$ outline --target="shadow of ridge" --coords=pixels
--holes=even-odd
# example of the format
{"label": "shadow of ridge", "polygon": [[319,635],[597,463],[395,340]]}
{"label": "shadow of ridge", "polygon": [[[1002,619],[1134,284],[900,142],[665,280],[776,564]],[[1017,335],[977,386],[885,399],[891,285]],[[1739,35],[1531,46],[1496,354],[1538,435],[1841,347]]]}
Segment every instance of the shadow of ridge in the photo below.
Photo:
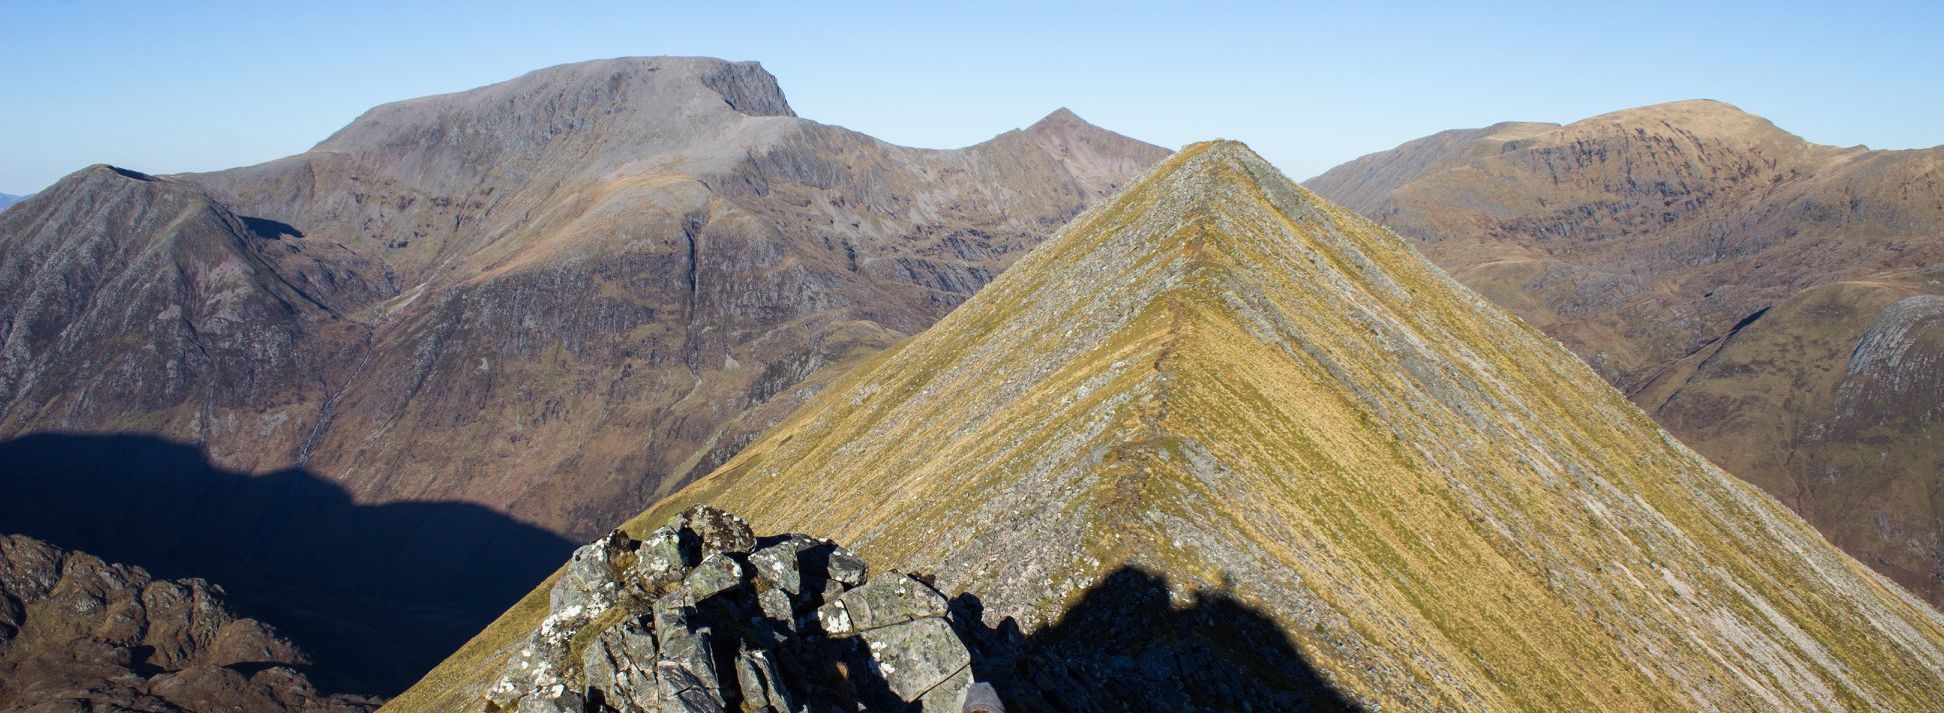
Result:
{"label": "shadow of ridge", "polygon": [[286,236],[297,238],[305,237],[303,233],[293,226],[287,223],[266,218],[238,215],[239,219],[251,230],[263,238],[273,240]]}
{"label": "shadow of ridge", "polygon": [[1054,624],[1025,636],[1010,616],[992,628],[983,624],[984,604],[970,592],[952,599],[952,621],[971,651],[975,679],[993,684],[1010,713],[1034,711],[1362,711],[1360,706],[1329,683],[1276,619],[1220,590],[1197,590],[1186,605],[1173,605],[1165,576],[1137,567],[1125,565],[1090,590]]}
{"label": "shadow of ridge", "polygon": [[451,502],[356,503],[343,488],[302,468],[253,475],[216,468],[196,446],[146,436],[38,434],[0,441],[0,531],[25,535],[115,562],[141,566],[160,578],[201,577],[224,587],[236,612],[267,622],[297,642],[313,658],[320,688],[390,696],[403,690],[549,575],[574,550],[571,541],[476,504]]}

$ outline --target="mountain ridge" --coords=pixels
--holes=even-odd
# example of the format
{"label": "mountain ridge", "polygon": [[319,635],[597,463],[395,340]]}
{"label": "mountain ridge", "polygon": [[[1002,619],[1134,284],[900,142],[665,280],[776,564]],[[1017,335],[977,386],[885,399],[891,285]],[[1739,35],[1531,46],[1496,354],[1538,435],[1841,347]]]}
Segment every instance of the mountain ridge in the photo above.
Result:
{"label": "mountain ridge", "polygon": [[[1944,617],[1826,544],[1787,509],[1683,447],[1555,342],[1485,302],[1380,228],[1301,189],[1239,143],[1191,145],[1073,223],[932,328],[859,365],[721,467],[625,525],[635,536],[695,502],[731,509],[761,528],[839,539],[873,562],[936,573],[938,588],[982,599],[986,626],[1051,627],[1123,566],[1166,575],[1175,604],[1213,590],[1269,617],[1337,693],[1362,706],[1411,709],[1610,709],[1715,706],[1921,709],[1927,690],[1944,689]],[[494,662],[543,615],[544,585],[392,705],[400,712],[463,704],[498,668]],[[1194,629],[1144,652],[1216,651],[1208,666],[1247,665],[1249,651],[1192,645],[1220,633]],[[1103,671],[1139,670],[1108,639],[1077,634]]]}

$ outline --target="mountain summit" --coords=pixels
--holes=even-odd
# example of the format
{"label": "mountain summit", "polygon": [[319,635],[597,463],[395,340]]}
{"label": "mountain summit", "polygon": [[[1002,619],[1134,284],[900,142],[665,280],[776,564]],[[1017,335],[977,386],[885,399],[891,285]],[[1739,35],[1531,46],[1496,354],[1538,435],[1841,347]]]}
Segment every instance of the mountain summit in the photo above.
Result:
{"label": "mountain summit", "polygon": [[[1196,668],[1249,670],[1263,688],[1329,687],[1330,695],[1387,710],[1921,709],[1944,696],[1944,617],[1823,541],[1789,510],[1683,447],[1560,345],[1464,289],[1389,232],[1296,186],[1241,143],[1191,145],[1111,200],[1087,212],[934,327],[850,372],[719,469],[630,523],[637,537],[695,501],[744,512],[759,527],[833,537],[889,568],[935,572],[940,590],[977,596],[987,625],[1063,633],[1079,686],[1239,710],[1239,691],[1195,689]],[[477,694],[517,635],[533,629],[544,606],[528,599],[395,704],[402,710]],[[1090,605],[1129,573],[1163,583],[1176,609],[1220,598],[1274,623],[1267,632],[1241,633],[1198,617],[1103,616]],[[1300,655],[1273,657],[1256,636],[1279,637]]]}

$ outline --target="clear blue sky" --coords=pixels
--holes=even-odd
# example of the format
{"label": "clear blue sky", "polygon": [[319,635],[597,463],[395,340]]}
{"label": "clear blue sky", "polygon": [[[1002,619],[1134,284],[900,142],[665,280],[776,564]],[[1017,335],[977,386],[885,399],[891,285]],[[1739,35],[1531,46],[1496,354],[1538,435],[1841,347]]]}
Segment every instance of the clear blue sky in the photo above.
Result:
{"label": "clear blue sky", "polygon": [[0,0],[0,192],[29,193],[90,162],[107,162],[149,172],[207,170],[258,162],[304,150],[375,103],[494,83],[543,66],[609,56],[675,54],[759,60],[777,76],[799,114],[910,146],[951,147],[971,144],[1066,105],[1097,124],[1168,147],[1215,136],[1245,140],[1296,178],[1308,177],[1342,161],[1435,131],[1512,120],[1567,121],[1625,107],[1695,97],[1727,100],[1818,143],[1905,149],[1944,144],[1944,2],[1850,3],[1600,3],[1574,9],[1561,2],[1437,2],[1370,8],[1354,2],[1288,3],[972,3],[474,2],[417,5],[400,2],[88,2]]}

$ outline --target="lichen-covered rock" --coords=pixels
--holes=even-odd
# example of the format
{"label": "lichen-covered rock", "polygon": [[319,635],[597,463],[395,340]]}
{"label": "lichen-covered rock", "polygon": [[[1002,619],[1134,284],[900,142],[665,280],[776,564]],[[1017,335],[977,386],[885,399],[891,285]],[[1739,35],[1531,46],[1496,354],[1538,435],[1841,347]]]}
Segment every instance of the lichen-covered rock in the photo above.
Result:
{"label": "lichen-covered rock", "polygon": [[781,670],[766,652],[744,648],[738,655],[736,661],[736,670],[745,710],[754,711],[773,711],[777,713],[792,713],[797,710],[794,701],[796,697],[790,691]]}
{"label": "lichen-covered rock", "polygon": [[816,539],[800,536],[790,536],[781,542],[758,549],[749,555],[748,560],[758,578],[793,596],[801,593],[803,582],[802,564],[799,559],[804,551],[820,544]]}
{"label": "lichen-covered rock", "polygon": [[682,536],[676,528],[662,527],[650,533],[635,549],[635,558],[627,575],[634,583],[652,586],[679,581],[683,578],[688,565],[682,544]]}
{"label": "lichen-covered rock", "polygon": [[586,701],[577,693],[566,689],[562,686],[557,685],[541,693],[524,697],[519,702],[515,713],[582,713],[586,708]]}
{"label": "lichen-covered rock", "polygon": [[758,594],[757,599],[759,609],[765,617],[787,628],[792,628],[795,614],[789,596],[779,589],[766,589]]}
{"label": "lichen-covered rock", "polygon": [[[865,562],[833,543],[796,534],[766,539],[763,548],[744,520],[698,505],[638,542],[619,531],[578,550],[550,595],[554,608],[536,631],[530,633],[486,694],[489,711],[552,713],[569,710],[619,713],[740,711],[786,713],[830,710],[954,710],[972,680],[970,648],[958,638],[943,595],[916,578],[895,571],[872,581]],[[602,621],[602,631],[587,630]]]}
{"label": "lichen-covered rock", "polygon": [[[928,617],[937,618],[947,615],[947,601],[937,591],[908,575],[894,572],[871,580],[839,596],[820,611],[834,611],[829,619],[847,621],[846,630],[865,631]],[[845,633],[837,630],[829,630],[833,633]]]}
{"label": "lichen-covered rock", "polygon": [[748,523],[741,518],[720,510],[704,505],[695,505],[682,514],[682,524],[698,538],[703,556],[718,553],[747,554],[756,547],[756,538]]}
{"label": "lichen-covered rock", "polygon": [[657,667],[663,698],[670,699],[692,688],[699,687],[719,692],[721,679],[716,668],[714,649],[715,637],[711,628],[693,617],[696,612],[693,598],[684,592],[677,596],[665,597],[654,604],[654,620],[658,637],[658,658]]}
{"label": "lichen-covered rock", "polygon": [[[916,700],[966,670],[970,663],[970,653],[945,619],[938,617],[911,619],[902,623],[870,629],[861,634],[880,674],[893,693],[906,700]],[[960,693],[971,682],[968,677],[960,681],[953,693]]]}
{"label": "lichen-covered rock", "polygon": [[[965,710],[965,705],[968,700],[970,689],[974,684],[971,666],[967,665],[962,667],[942,681],[921,694],[918,700],[920,709],[924,711],[948,711],[952,713],[959,713]],[[998,705],[996,692],[989,702],[996,707],[989,708],[989,713],[1004,713],[1003,705]]]}
{"label": "lichen-covered rock", "polygon": [[864,560],[848,550],[841,547],[833,547],[828,556],[826,566],[829,578],[846,586],[858,586],[864,582],[868,573],[868,567]]}
{"label": "lichen-covered rock", "polygon": [[620,713],[644,713],[660,710],[656,669],[658,646],[651,628],[652,624],[637,617],[630,617],[600,633],[583,655],[583,673],[590,703],[604,706]]}
{"label": "lichen-covered rock", "polygon": [[742,585],[745,569],[732,558],[722,553],[715,553],[707,556],[686,578],[685,585],[690,595],[698,600],[707,598]]}
{"label": "lichen-covered rock", "polygon": [[564,685],[564,677],[573,661],[570,646],[571,639],[593,616],[579,605],[571,604],[550,614],[535,631],[528,636],[514,653],[501,677],[486,692],[487,700],[501,710],[523,710],[525,699],[535,696],[557,698]]}
{"label": "lichen-covered rock", "polygon": [[612,604],[618,589],[618,582],[613,573],[612,562],[617,554],[633,550],[638,543],[618,530],[575,551],[550,595],[551,609],[557,612],[571,607],[599,611]]}

